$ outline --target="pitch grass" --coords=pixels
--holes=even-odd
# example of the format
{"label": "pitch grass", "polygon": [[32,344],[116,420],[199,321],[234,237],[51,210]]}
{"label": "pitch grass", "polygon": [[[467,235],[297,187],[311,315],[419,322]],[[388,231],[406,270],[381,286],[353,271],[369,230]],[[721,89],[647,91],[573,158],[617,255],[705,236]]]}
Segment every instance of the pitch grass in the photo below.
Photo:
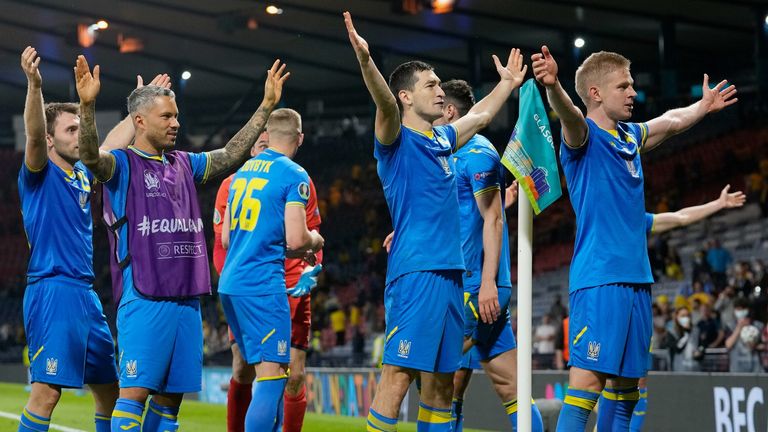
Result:
{"label": "pitch grass", "polygon": [[[180,414],[180,430],[186,432],[209,432],[226,430],[226,410],[225,406],[192,401],[184,401]],[[53,415],[52,422],[62,426],[89,431],[94,430],[92,397],[88,394],[79,395],[72,391],[65,391]],[[307,413],[303,430],[307,432],[328,432],[365,431],[365,419]],[[28,397],[23,385],[0,383],[0,411],[7,413],[18,415],[24,406]],[[15,431],[19,425],[16,421],[0,417],[0,431]],[[416,431],[416,423],[407,423],[398,425],[398,430],[403,432]],[[466,432],[483,432],[479,430],[465,429]]]}

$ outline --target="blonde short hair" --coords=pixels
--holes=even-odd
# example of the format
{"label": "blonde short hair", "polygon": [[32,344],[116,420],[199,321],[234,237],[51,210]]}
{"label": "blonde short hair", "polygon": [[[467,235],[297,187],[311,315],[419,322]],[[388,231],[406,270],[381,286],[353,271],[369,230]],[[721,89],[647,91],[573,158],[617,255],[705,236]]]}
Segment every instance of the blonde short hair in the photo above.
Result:
{"label": "blonde short hair", "polygon": [[577,93],[585,105],[589,106],[589,91],[590,87],[600,84],[600,81],[608,74],[619,69],[629,69],[631,62],[623,56],[614,52],[601,51],[592,54],[584,60],[577,70],[575,77]]}
{"label": "blonde short hair", "polygon": [[291,137],[296,136],[302,133],[302,122],[300,114],[295,110],[287,108],[281,108],[272,112],[267,122],[266,127],[267,133],[271,135],[281,135],[285,137]]}

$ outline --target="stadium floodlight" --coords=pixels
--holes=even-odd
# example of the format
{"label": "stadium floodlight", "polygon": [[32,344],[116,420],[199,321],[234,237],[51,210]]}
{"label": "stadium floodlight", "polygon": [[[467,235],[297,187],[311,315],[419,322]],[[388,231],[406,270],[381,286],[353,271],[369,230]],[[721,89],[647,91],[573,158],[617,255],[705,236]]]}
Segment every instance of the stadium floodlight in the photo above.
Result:
{"label": "stadium floodlight", "polygon": [[766,15],[765,19],[765,23],[768,27],[768,15]]}
{"label": "stadium floodlight", "polygon": [[191,78],[191,72],[187,70],[184,70],[181,75],[181,79],[186,81],[187,80]]}
{"label": "stadium floodlight", "polygon": [[268,5],[265,10],[268,14],[273,15],[279,15],[283,13],[283,9],[280,8],[274,5]]}
{"label": "stadium floodlight", "polygon": [[574,41],[574,46],[577,48],[581,48],[585,46],[585,41],[583,38],[579,37],[577,37]]}

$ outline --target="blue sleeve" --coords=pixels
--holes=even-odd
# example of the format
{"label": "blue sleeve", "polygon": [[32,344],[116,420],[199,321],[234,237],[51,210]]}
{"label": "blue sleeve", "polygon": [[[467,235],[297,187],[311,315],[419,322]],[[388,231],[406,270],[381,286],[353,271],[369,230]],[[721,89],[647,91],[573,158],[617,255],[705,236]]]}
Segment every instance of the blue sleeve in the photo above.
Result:
{"label": "blue sleeve", "polygon": [[306,207],[310,196],[309,176],[305,170],[299,166],[294,165],[287,168],[285,176],[287,181],[286,200],[286,206],[297,206]]}
{"label": "blue sleeve", "polygon": [[584,155],[591,139],[592,134],[590,121],[586,121],[587,125],[587,130],[583,145],[577,148],[572,147],[567,143],[561,129],[561,145],[560,147],[561,161],[565,159],[574,159],[579,158]]}
{"label": "blue sleeve", "polygon": [[210,167],[210,160],[209,153],[196,153],[186,152],[189,158],[190,163],[195,183],[205,183],[208,179]]}
{"label": "blue sleeve", "polygon": [[648,136],[648,128],[647,123],[628,123],[629,126],[634,139],[636,140],[639,149],[643,149],[647,140]]}
{"label": "blue sleeve", "polygon": [[473,193],[476,196],[491,190],[501,190],[501,180],[499,177],[498,158],[494,159],[489,153],[471,150],[467,154],[465,172],[471,184]]}
{"label": "blue sleeve", "polygon": [[434,127],[433,129],[436,133],[438,132],[445,136],[450,144],[452,150],[456,151],[457,144],[458,132],[455,126],[451,124],[446,124],[448,125],[443,125]]}
{"label": "blue sleeve", "polygon": [[402,137],[404,129],[401,125],[396,137],[394,141],[390,144],[386,145],[381,143],[378,139],[374,132],[374,157],[378,160],[386,159],[392,155],[397,149],[402,141]]}
{"label": "blue sleeve", "polygon": [[110,152],[115,160],[112,174],[104,184],[111,190],[116,190],[121,182],[121,179],[125,176],[129,169],[129,163],[127,155],[123,149],[117,149]]}
{"label": "blue sleeve", "polygon": [[22,166],[19,173],[18,182],[19,190],[21,191],[29,188],[33,188],[40,184],[42,180],[45,176],[49,168],[51,162],[47,161],[43,167],[38,170],[32,170],[26,165],[26,161],[22,160]]}
{"label": "blue sleeve", "polygon": [[654,222],[655,218],[653,214],[646,212],[645,215],[645,229],[646,233],[650,234],[653,232]]}

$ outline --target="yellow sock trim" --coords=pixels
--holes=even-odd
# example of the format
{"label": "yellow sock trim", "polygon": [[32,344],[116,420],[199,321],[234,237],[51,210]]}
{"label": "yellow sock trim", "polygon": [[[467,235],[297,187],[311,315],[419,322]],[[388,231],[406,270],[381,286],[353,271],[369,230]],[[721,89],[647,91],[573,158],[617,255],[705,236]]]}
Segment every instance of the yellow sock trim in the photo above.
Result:
{"label": "yellow sock trim", "polygon": [[589,399],[578,397],[570,395],[566,395],[564,402],[566,404],[576,406],[589,411],[593,411],[592,410],[598,401]]}
{"label": "yellow sock trim", "polygon": [[177,420],[177,416],[165,413],[162,412],[158,410],[151,405],[149,405],[149,409],[156,414],[162,417],[172,420]]}
{"label": "yellow sock trim", "polygon": [[269,377],[267,377],[257,378],[257,382],[274,380],[287,379],[288,377],[287,373],[282,375]]}
{"label": "yellow sock trim", "polygon": [[100,420],[104,420],[108,421],[112,419],[111,418],[110,416],[99,415],[95,415],[95,419]]}
{"label": "yellow sock trim", "polygon": [[371,414],[369,413],[367,420],[367,432],[396,432],[397,429],[396,424],[394,425],[386,423],[380,420]]}
{"label": "yellow sock trim", "polygon": [[517,399],[514,399],[503,404],[506,410],[506,414],[509,415],[513,414],[513,413],[517,412]]}
{"label": "yellow sock trim", "polygon": [[126,418],[131,419],[136,421],[140,424],[142,423],[142,419],[141,416],[132,413],[119,410],[114,410],[112,414],[112,417]]}
{"label": "yellow sock trim", "polygon": [[601,395],[606,399],[616,401],[636,401],[640,399],[639,391],[635,390],[635,391],[627,393],[615,393],[608,391],[604,390]]}
{"label": "yellow sock trim", "polygon": [[39,420],[29,413],[29,412],[25,407],[23,410],[23,416],[28,420],[34,423],[44,425],[49,425],[51,420],[47,421]]}
{"label": "yellow sock trim", "polygon": [[440,424],[449,423],[451,420],[451,412],[435,411],[425,408],[423,406],[419,408],[418,419],[419,422],[435,424]]}

